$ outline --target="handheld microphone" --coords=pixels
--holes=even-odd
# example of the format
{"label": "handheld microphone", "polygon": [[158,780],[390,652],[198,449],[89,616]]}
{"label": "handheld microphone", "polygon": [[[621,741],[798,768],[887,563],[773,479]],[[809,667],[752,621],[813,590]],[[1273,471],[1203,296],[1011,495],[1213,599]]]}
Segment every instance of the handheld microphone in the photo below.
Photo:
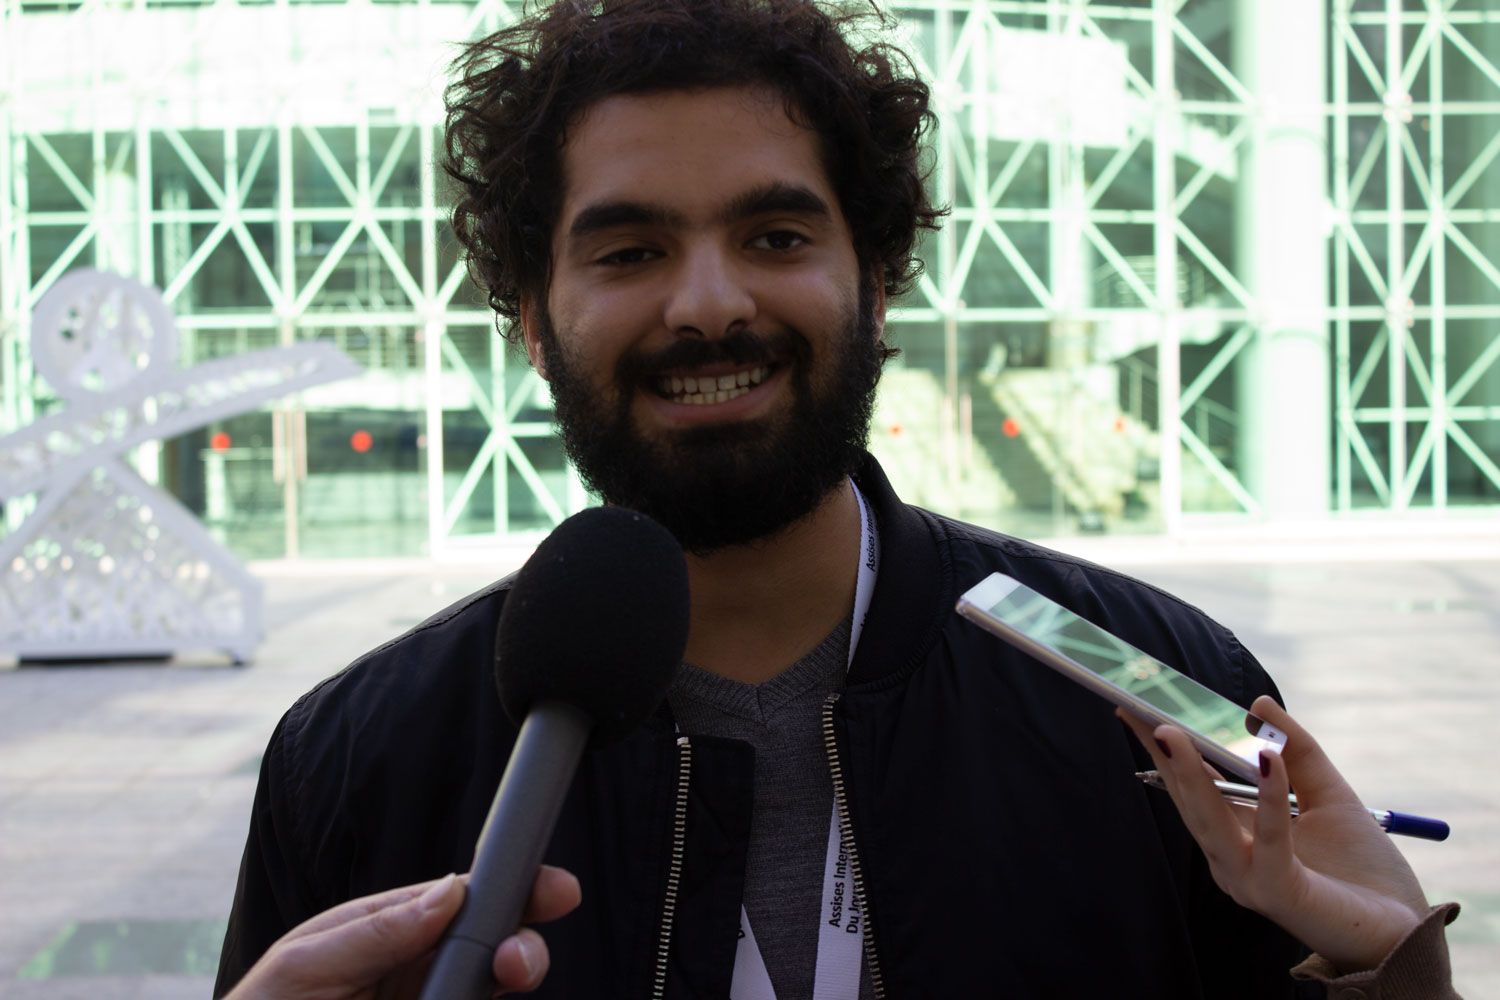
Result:
{"label": "handheld microphone", "polygon": [[566,519],[541,544],[519,572],[506,599],[498,625],[495,670],[501,704],[520,730],[478,842],[464,902],[445,934],[421,994],[421,1000],[489,999],[495,987],[491,966],[497,944],[516,931],[544,853],[585,746],[620,739],[642,722],[662,700],[685,648],[689,621],[689,584],[682,550],[672,535],[651,519],[624,508],[591,508]]}

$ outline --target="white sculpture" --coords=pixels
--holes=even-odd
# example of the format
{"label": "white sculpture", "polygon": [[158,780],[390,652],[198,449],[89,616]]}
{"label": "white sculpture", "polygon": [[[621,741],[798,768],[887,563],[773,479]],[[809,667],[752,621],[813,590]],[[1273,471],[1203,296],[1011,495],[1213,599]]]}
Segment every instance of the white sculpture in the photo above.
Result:
{"label": "white sculpture", "polygon": [[169,308],[157,290],[124,276],[79,269],[59,279],[37,304],[32,319],[33,365],[68,406],[0,439],[0,504],[39,491],[36,508],[0,545],[0,651],[23,657],[50,658],[167,655],[189,649],[224,649],[239,663],[249,659],[261,637],[262,587],[239,560],[208,534],[193,514],[168,494],[146,482],[118,456],[147,440],[169,437],[254,408],[286,393],[361,373],[360,367],[331,343],[311,342],[218,359],[186,369],[176,368],[177,334]]}

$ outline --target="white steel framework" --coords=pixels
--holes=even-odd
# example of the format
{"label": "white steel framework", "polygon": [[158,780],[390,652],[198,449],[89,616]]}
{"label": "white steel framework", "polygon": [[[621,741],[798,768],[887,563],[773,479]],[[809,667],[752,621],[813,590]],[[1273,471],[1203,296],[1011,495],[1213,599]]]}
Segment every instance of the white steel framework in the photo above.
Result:
{"label": "white steel framework", "polygon": [[1500,174],[1495,161],[1500,152],[1500,72],[1492,56],[1497,38],[1494,11],[1487,3],[1432,2],[1412,11],[1395,2],[1341,4],[1334,17],[1332,135],[1337,219],[1334,308],[1337,376],[1337,500],[1341,510],[1367,504],[1395,512],[1423,505],[1438,509],[1462,502],[1451,494],[1456,476],[1500,487],[1500,392],[1496,391],[1500,350],[1500,241],[1495,240]]}
{"label": "white steel framework", "polygon": [[[311,524],[357,506],[332,473],[319,480],[318,420],[352,410],[415,413],[418,462],[391,491],[416,483],[427,548],[438,554],[477,540],[543,531],[587,500],[553,440],[543,386],[499,341],[490,315],[469,289],[445,222],[445,192],[434,167],[447,40],[475,37],[516,16],[506,1],[254,5],[0,1],[0,428],[18,428],[54,405],[31,375],[27,322],[32,304],[65,271],[83,265],[121,270],[166,288],[191,360],[305,339],[332,339],[368,369],[361,381],[306,393],[262,415],[268,445],[225,453],[278,485],[259,501],[280,520],[278,552],[308,551]],[[906,367],[889,373],[873,447],[881,454],[915,446],[930,469],[927,503],[1032,531],[1098,525],[1075,514],[1171,532],[1199,511],[1275,518],[1245,466],[1247,394],[1274,391],[1246,362],[1267,337],[1275,293],[1248,279],[1237,198],[1271,108],[1241,76],[1245,28],[1233,0],[922,0],[895,6],[939,113],[934,185],[954,212],[924,250],[929,273],[891,321]],[[1332,441],[1326,500],[1335,511],[1433,509],[1498,503],[1500,244],[1485,233],[1500,213],[1500,141],[1476,142],[1500,111],[1487,16],[1479,0],[1330,0],[1325,19],[1331,90],[1316,106],[1327,131],[1330,295],[1321,320],[1331,339],[1331,410],[1308,432]],[[1006,484],[989,492],[1044,511],[1036,525],[973,498],[984,467]],[[79,58],[41,58],[69,38]],[[1455,163],[1455,135],[1471,145]]]}

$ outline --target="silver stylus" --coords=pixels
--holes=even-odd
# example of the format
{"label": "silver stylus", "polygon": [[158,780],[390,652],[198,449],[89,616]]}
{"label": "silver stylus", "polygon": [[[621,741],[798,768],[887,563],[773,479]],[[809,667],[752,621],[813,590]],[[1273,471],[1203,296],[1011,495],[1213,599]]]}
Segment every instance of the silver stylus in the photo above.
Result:
{"label": "silver stylus", "polygon": [[[1447,823],[1439,820],[1387,810],[1366,809],[1385,832],[1437,841],[1445,840],[1449,836],[1450,829]],[[1213,782],[1226,800],[1236,804],[1253,806],[1259,802],[1259,790],[1254,786],[1219,780]],[[1137,778],[1150,787],[1165,789],[1166,785],[1158,770],[1135,772]],[[1295,795],[1289,795],[1291,814],[1294,818],[1299,812]]]}

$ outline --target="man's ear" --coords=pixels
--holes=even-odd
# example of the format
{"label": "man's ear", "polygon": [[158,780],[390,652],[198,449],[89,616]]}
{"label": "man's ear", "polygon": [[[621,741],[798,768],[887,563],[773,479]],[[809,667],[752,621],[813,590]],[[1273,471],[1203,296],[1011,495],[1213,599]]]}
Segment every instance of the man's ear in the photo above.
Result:
{"label": "man's ear", "polygon": [[523,294],[520,299],[518,320],[521,326],[523,344],[530,363],[544,381],[548,378],[544,362],[544,354],[537,331],[539,321],[533,296]]}

